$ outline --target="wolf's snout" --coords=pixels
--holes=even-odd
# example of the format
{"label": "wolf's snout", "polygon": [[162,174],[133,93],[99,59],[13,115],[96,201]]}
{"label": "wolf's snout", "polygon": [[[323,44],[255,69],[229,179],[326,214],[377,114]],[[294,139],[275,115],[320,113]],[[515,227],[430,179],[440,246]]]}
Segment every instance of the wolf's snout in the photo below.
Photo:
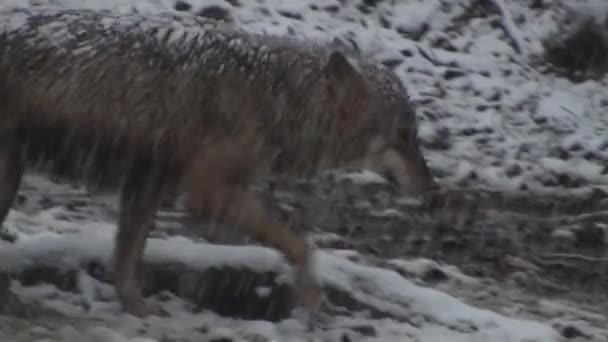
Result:
{"label": "wolf's snout", "polygon": [[418,154],[412,156],[402,153],[395,149],[389,149],[384,154],[382,160],[383,166],[383,175],[389,182],[395,184],[403,193],[412,193],[416,194],[430,192],[439,190],[439,185],[434,179],[423,157]]}

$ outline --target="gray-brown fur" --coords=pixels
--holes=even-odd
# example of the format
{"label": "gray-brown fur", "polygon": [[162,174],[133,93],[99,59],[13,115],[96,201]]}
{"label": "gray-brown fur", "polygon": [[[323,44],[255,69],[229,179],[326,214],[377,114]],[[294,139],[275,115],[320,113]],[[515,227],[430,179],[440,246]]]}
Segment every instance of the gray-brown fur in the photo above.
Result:
{"label": "gray-brown fur", "polygon": [[388,172],[403,189],[427,190],[435,186],[416,141],[416,122],[404,88],[394,74],[324,46],[277,37],[244,33],[233,28],[165,17],[145,18],[135,15],[118,15],[107,12],[67,11],[28,14],[26,24],[7,29],[0,37],[0,216],[3,221],[18,186],[24,166],[32,165],[41,170],[92,186],[121,188],[121,212],[114,259],[115,281],[119,298],[128,311],[143,315],[147,311],[141,297],[138,268],[148,231],[153,228],[154,214],[163,195],[176,189],[187,194],[193,211],[239,227],[281,249],[296,269],[300,294],[309,306],[316,305],[319,290],[311,282],[309,250],[305,240],[278,224],[247,189],[254,176],[274,172],[307,177],[322,169],[338,167],[365,159],[369,167]]}

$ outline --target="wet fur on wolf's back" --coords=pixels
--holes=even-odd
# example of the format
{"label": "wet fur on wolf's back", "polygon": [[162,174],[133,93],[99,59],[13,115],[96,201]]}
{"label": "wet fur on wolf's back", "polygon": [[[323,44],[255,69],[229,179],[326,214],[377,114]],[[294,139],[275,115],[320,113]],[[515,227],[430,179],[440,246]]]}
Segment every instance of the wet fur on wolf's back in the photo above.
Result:
{"label": "wet fur on wolf's back", "polygon": [[[0,40],[0,87],[3,96],[1,126],[5,132],[14,128],[17,133],[14,137],[26,146],[29,161],[49,172],[72,179],[85,179],[88,184],[110,184],[135,162],[144,160],[175,174],[187,164],[190,157],[202,148],[224,142],[252,150],[274,171],[306,175],[317,170],[323,156],[333,164],[366,148],[357,143],[376,120],[363,120],[356,114],[367,105],[356,100],[363,97],[351,92],[348,107],[353,109],[350,118],[331,113],[341,110],[340,94],[330,94],[320,79],[331,49],[327,46],[270,36],[247,34],[236,29],[208,24],[202,29],[197,22],[170,24],[171,17],[147,19],[137,15],[116,16],[108,13],[63,11],[59,13],[51,12],[30,18],[24,26],[4,34]],[[372,66],[356,61],[363,72],[375,73],[379,85],[392,83]],[[345,135],[353,136],[347,140],[339,141]]]}

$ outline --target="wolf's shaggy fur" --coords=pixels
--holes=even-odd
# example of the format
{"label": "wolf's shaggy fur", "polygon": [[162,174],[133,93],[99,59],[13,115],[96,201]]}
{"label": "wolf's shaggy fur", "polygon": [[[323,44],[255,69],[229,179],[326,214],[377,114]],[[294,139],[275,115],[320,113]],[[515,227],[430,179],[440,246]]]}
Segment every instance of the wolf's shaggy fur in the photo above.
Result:
{"label": "wolf's shaggy fur", "polygon": [[114,258],[115,283],[121,302],[129,312],[144,315],[147,311],[140,293],[139,266],[148,230],[153,228],[154,214],[163,195],[176,189],[187,194],[194,213],[214,216],[220,221],[237,225],[280,248],[296,268],[297,285],[308,306],[318,302],[318,290],[311,277],[308,247],[304,240],[277,223],[247,189],[254,176],[273,172],[307,177],[322,169],[338,167],[366,158],[369,166],[381,166],[405,189],[426,190],[435,186],[416,141],[416,121],[404,88],[395,74],[323,46],[277,37],[249,34],[233,28],[174,20],[169,17],[144,18],[136,15],[118,15],[107,12],[63,11],[27,15],[24,23],[6,30],[0,38],[0,219],[4,219],[14,198],[25,166],[33,165],[41,170],[95,187],[122,187],[121,211]]}

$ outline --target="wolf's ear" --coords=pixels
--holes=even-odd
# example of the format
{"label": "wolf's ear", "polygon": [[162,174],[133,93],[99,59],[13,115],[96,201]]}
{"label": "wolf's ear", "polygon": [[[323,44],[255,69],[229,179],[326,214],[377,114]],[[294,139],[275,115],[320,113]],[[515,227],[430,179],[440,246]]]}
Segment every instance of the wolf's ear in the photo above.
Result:
{"label": "wolf's ear", "polygon": [[358,76],[358,73],[355,68],[351,65],[347,59],[342,53],[337,51],[333,51],[330,56],[327,63],[324,68],[324,71],[328,77],[332,78],[339,81],[347,81],[352,79]]}

